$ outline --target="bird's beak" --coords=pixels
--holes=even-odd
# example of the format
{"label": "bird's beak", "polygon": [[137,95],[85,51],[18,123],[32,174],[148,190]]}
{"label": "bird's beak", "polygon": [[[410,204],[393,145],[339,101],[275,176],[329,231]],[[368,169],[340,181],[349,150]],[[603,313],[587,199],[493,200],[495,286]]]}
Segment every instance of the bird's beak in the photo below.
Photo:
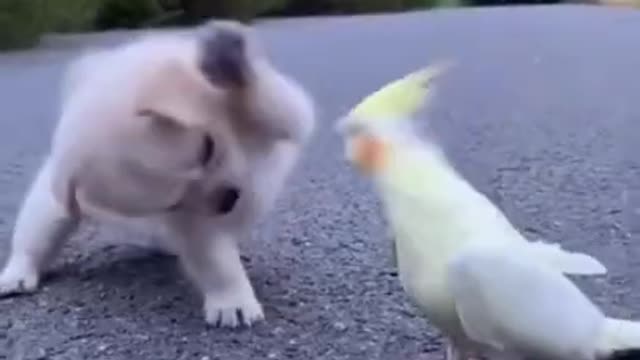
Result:
{"label": "bird's beak", "polygon": [[385,164],[387,151],[387,145],[381,140],[374,136],[364,132],[359,124],[353,121],[354,119],[348,115],[340,118],[336,123],[334,128],[337,133],[344,137],[345,141],[345,155],[346,159],[355,165],[359,170],[368,175],[372,175],[382,168]]}
{"label": "bird's beak", "polygon": [[381,140],[369,135],[355,135],[350,140],[350,159],[358,168],[363,173],[370,175],[377,173],[383,169],[387,161],[387,156],[388,152],[387,145]]}

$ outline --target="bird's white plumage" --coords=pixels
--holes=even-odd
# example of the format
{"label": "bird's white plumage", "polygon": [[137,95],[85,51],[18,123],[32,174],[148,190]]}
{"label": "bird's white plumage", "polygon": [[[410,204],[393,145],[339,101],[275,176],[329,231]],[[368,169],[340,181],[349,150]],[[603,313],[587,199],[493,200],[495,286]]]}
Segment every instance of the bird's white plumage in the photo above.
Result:
{"label": "bird's white plumage", "polygon": [[544,359],[591,359],[605,319],[600,310],[565,276],[547,263],[533,247],[519,246],[515,249],[511,245],[485,246],[481,244],[460,248],[448,265],[447,271],[448,285],[455,302],[455,306],[465,332],[474,341],[491,345],[499,350]]}
{"label": "bird's white plumage", "polygon": [[[348,160],[358,162],[363,150],[350,145],[353,138],[369,137],[379,153],[371,173],[384,205],[384,211],[395,234],[395,256],[403,289],[426,318],[449,338],[447,360],[467,360],[478,354],[493,355],[492,359],[599,360],[612,358],[617,351],[640,350],[640,323],[607,317],[565,276],[606,274],[606,267],[590,255],[565,250],[558,244],[528,241],[490,199],[471,185],[448,161],[442,150],[434,143],[420,139],[409,118],[392,121],[378,121],[379,112],[374,112],[360,122],[357,131],[345,132]],[[413,99],[425,95],[423,88],[400,84],[401,91],[410,92]]]}

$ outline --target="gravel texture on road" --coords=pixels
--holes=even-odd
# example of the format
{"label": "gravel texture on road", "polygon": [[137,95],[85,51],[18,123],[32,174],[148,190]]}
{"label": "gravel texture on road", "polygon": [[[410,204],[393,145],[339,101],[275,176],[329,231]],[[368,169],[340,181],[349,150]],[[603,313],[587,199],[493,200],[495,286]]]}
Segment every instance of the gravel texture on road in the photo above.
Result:
{"label": "gravel texture on road", "polygon": [[[130,246],[117,245],[119,238],[149,235],[106,225],[87,224],[65,249],[40,293],[0,300],[0,359],[168,359],[238,360],[253,359],[347,359],[352,360],[441,359],[442,338],[406,300],[390,260],[390,248],[378,202],[369,184],[342,161],[342,141],[331,131],[334,120],[367,93],[386,82],[435,60],[454,59],[459,65],[441,79],[433,106],[423,117],[438,135],[456,166],[477,187],[490,196],[531,239],[547,239],[597,256],[609,268],[608,276],[578,280],[585,291],[611,315],[640,318],[640,230],[640,77],[640,11],[574,5],[431,11],[392,15],[269,21],[257,26],[276,62],[306,85],[317,100],[320,128],[272,215],[259,226],[252,241],[243,245],[248,270],[266,310],[267,321],[252,328],[234,330],[210,328],[204,324],[199,297],[179,271],[175,259]],[[58,82],[65,63],[84,46],[121,42],[132,34],[118,32],[47,40],[40,49],[0,55],[0,262],[4,261],[18,205],[48,144],[58,109]]]}

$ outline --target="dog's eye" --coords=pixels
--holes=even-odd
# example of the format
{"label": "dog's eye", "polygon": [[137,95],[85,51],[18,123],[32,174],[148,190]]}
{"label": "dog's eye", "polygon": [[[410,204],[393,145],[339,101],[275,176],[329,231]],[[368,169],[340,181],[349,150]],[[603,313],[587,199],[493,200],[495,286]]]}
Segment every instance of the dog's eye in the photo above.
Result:
{"label": "dog's eye", "polygon": [[215,144],[213,140],[210,136],[206,135],[203,140],[203,142],[200,154],[200,163],[204,166],[206,166],[211,160],[214,154],[215,148]]}
{"label": "dog's eye", "polygon": [[155,130],[164,133],[168,133],[177,132],[183,130],[178,121],[170,116],[156,111],[152,109],[142,109],[137,111],[136,115],[150,119]]}

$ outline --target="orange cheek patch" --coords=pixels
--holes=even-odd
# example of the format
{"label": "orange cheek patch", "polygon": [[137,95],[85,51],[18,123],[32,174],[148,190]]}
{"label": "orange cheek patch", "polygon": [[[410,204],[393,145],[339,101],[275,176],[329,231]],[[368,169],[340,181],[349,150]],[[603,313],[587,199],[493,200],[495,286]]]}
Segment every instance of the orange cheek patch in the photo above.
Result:
{"label": "orange cheek patch", "polygon": [[380,169],[385,164],[386,147],[383,142],[373,137],[361,135],[353,139],[355,154],[355,161],[362,171],[369,173],[373,173]]}

